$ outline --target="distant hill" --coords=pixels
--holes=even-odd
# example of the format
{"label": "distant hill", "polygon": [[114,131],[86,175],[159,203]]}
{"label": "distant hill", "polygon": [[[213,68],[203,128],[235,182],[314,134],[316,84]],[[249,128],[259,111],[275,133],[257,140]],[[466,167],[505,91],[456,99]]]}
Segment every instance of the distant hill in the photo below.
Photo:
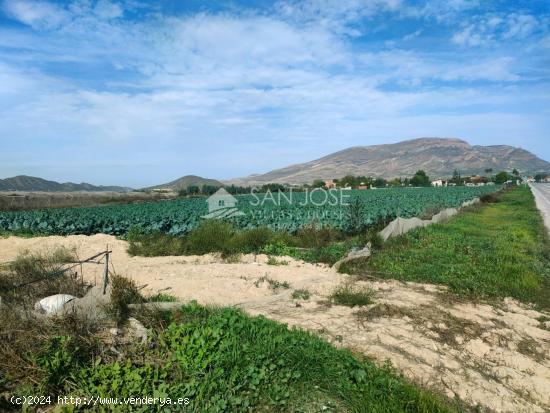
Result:
{"label": "distant hill", "polygon": [[239,185],[256,185],[270,182],[296,184],[311,182],[315,179],[327,179],[340,178],[347,175],[383,177],[387,178],[412,176],[419,169],[425,170],[430,177],[450,177],[456,168],[462,175],[473,174],[483,174],[485,169],[491,169],[495,172],[504,170],[511,171],[515,168],[522,173],[534,173],[540,171],[550,171],[550,163],[523,149],[505,145],[489,146],[472,146],[465,141],[458,139],[434,138],[422,138],[391,144],[352,147],[309,162],[293,165],[266,173],[227,181]]}
{"label": "distant hill", "polygon": [[216,186],[220,186],[224,185],[219,181],[212,179],[203,178],[198,176],[192,175],[187,175],[180,178],[165,184],[158,185],[150,187],[145,189],[149,190],[154,189],[170,189],[176,191],[183,189],[186,189],[191,186],[195,186],[202,187],[203,185]]}
{"label": "distant hill", "polygon": [[96,186],[86,183],[82,183],[78,184],[69,182],[65,183],[61,183],[47,180],[41,178],[21,175],[12,178],[0,179],[0,191],[33,191],[56,192],[65,192],[84,191],[95,192],[99,191],[122,192],[127,192],[131,190],[130,188],[115,186]]}

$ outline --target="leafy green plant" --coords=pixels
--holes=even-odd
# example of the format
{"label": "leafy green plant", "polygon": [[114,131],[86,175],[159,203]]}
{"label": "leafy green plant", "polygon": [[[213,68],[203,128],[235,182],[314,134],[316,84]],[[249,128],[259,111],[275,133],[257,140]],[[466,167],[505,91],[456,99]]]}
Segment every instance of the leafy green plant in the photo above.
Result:
{"label": "leafy green plant", "polygon": [[[172,398],[189,397],[189,403],[184,410],[194,412],[281,411],[321,411],[324,406],[333,406],[338,411],[415,412],[450,412],[454,409],[443,400],[410,384],[395,374],[389,367],[379,368],[370,361],[353,357],[349,351],[338,350],[320,338],[299,330],[290,330],[284,325],[259,317],[250,317],[235,309],[210,310],[194,304],[181,308],[187,317],[196,316],[183,323],[173,323],[164,331],[159,334],[157,347],[144,350],[145,363],[138,359],[105,363],[100,361],[75,373],[75,381],[66,390],[71,395],[95,394],[104,397],[121,397],[147,395]],[[149,405],[146,411],[164,411],[160,405]],[[143,406],[128,406],[129,411],[143,411]]]}
{"label": "leafy green plant", "polygon": [[[420,216],[424,211],[459,206],[465,201],[498,190],[499,185],[478,187],[410,188],[388,188],[381,190],[350,190],[352,209],[337,203],[333,205],[322,204],[327,194],[319,193],[294,193],[290,204],[280,207],[270,202],[261,204],[263,194],[247,195],[237,195],[238,207],[245,215],[227,219],[236,228],[243,229],[264,228],[296,234],[302,227],[313,226],[331,227],[332,234],[324,234],[322,227],[316,237],[310,237],[306,231],[301,235],[305,248],[326,246],[325,235],[329,236],[330,242],[336,241],[334,228],[354,234],[381,221],[398,215],[404,217]],[[136,236],[158,232],[176,237],[188,234],[194,229],[205,223],[201,217],[209,213],[204,197],[190,197],[166,201],[94,207],[82,207],[0,212],[0,232],[36,234],[88,234],[102,233],[128,237],[129,241],[136,241]],[[233,248],[241,249],[243,244],[254,249],[273,242],[267,229],[244,234],[247,240]],[[189,247],[196,251],[210,250],[213,241],[205,227],[204,232]],[[221,231],[220,236],[226,235],[226,231]],[[261,200],[258,207],[256,196]],[[310,202],[304,203],[308,195]]]}
{"label": "leafy green plant", "polygon": [[80,359],[78,355],[79,349],[75,344],[71,337],[63,336],[53,336],[42,351],[36,357],[36,362],[38,367],[42,370],[43,378],[40,384],[40,388],[45,392],[53,392],[63,387],[65,380],[69,377],[71,370],[80,365]]}

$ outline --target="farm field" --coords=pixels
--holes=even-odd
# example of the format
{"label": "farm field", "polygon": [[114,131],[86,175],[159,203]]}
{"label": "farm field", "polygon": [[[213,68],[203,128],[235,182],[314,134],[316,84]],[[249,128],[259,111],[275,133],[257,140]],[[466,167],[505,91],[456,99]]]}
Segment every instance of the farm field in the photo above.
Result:
{"label": "farm field", "polygon": [[83,207],[97,206],[109,204],[122,204],[135,202],[156,201],[175,197],[175,195],[156,193],[134,192],[104,192],[100,191],[88,192],[83,191],[71,192],[47,192],[35,191],[31,192],[23,191],[0,191],[0,211],[15,211],[48,208]]}
{"label": "farm field", "polygon": [[[157,231],[171,235],[183,235],[197,226],[209,212],[205,198],[188,198],[138,204],[116,205],[88,208],[65,208],[10,212],[0,212],[0,231],[19,233],[54,235],[82,234],[87,235],[101,233],[118,236],[127,234],[132,227],[137,227],[145,233]],[[309,193],[294,192],[289,202],[283,193],[279,204],[265,194],[237,196],[237,208],[245,214],[231,218],[237,228],[253,228],[261,226],[292,232],[309,223],[316,222],[344,230],[350,224],[350,213],[349,208],[333,201],[337,197],[327,199],[327,193],[317,191]],[[412,217],[450,207],[458,207],[464,202],[478,196],[498,190],[498,186],[478,187],[410,188],[396,188],[361,191],[344,191],[349,203],[359,202],[359,219],[364,226],[374,225],[381,221],[392,219],[397,216]]]}
{"label": "farm field", "polygon": [[[103,352],[100,363],[78,358],[80,365],[69,370],[79,382],[57,380],[67,372],[29,365],[36,380],[54,380],[62,393],[87,392],[115,395],[145,392],[157,389],[169,389],[185,373],[173,359],[185,364],[195,379],[182,391],[192,394],[192,411],[238,411],[238,403],[244,402],[258,411],[265,411],[273,400],[278,404],[272,411],[427,411],[454,409],[435,396],[407,387],[407,380],[461,403],[455,408],[460,411],[543,412],[550,409],[548,349],[550,337],[548,312],[511,298],[484,302],[450,294],[448,286],[372,277],[368,274],[346,275],[326,265],[311,264],[288,257],[279,257],[276,264],[268,255],[243,254],[237,262],[228,262],[218,255],[149,257],[128,256],[128,242],[113,236],[98,234],[92,236],[0,237],[0,263],[12,260],[22,250],[40,251],[62,246],[82,257],[90,256],[108,244],[113,251],[112,260],[117,271],[135,282],[146,297],[169,295],[184,304],[196,299],[202,305],[239,307],[250,316],[260,315],[318,335],[339,347],[352,349],[359,359],[365,355],[376,364],[358,364],[346,353],[336,353],[320,341],[261,319],[247,318],[234,310],[213,310],[192,304],[179,309],[174,315],[152,318],[147,311],[133,310],[132,315],[154,331],[151,343],[161,342],[162,347],[116,347],[125,353],[123,361]],[[458,239],[461,231],[466,235],[464,221],[476,223],[478,232],[494,243],[502,237],[509,248],[519,250],[531,238],[544,229],[526,189],[518,188],[499,195],[499,202],[483,203],[436,227],[447,229],[450,237],[441,239]],[[93,282],[102,278],[102,266],[93,265],[84,270],[84,279]],[[494,225],[500,221],[511,219],[510,212],[514,217],[513,236]],[[390,242],[387,247],[403,249],[403,255],[415,253],[414,245],[399,246]],[[473,241],[468,250],[472,256],[487,246]],[[390,371],[378,370],[388,360],[405,381]],[[492,263],[497,271],[515,256]],[[208,349],[203,358],[196,358],[196,347]],[[444,270],[444,261],[434,260],[433,266]],[[217,405],[221,393],[229,405]],[[266,386],[250,387],[257,378]],[[536,248],[538,240],[534,238],[527,248]],[[358,382],[365,371],[367,383]],[[384,254],[384,249],[375,251],[373,257]],[[289,370],[303,376],[286,375]]]}

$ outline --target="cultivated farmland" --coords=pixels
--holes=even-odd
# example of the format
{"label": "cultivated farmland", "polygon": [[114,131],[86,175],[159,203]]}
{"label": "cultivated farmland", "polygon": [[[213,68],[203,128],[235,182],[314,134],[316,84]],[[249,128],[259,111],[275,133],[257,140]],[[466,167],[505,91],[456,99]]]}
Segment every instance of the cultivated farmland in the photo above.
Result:
{"label": "cultivated farmland", "polygon": [[[133,227],[138,227],[145,232],[158,231],[172,235],[183,235],[197,226],[209,211],[205,198],[188,198],[139,204],[37,210],[0,213],[0,231],[51,235],[92,234],[101,233],[113,235],[124,235]],[[342,229],[349,225],[351,210],[349,206],[343,205],[340,192],[328,197],[324,191],[283,194],[278,200],[278,194],[245,195],[237,196],[237,207],[245,214],[231,218],[238,228],[250,228],[265,226],[279,230],[295,231],[307,223],[316,222]],[[356,206],[357,217],[365,227],[397,216],[412,217],[443,208],[456,207],[473,198],[497,190],[498,186],[479,187],[411,188],[398,188],[363,191],[343,191],[344,201]]]}

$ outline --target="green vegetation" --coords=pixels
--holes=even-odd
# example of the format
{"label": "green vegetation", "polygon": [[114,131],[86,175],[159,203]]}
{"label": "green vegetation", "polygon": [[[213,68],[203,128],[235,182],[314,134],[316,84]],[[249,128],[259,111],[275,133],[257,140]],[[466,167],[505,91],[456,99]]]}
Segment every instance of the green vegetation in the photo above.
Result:
{"label": "green vegetation", "polygon": [[438,224],[412,231],[403,236],[390,240],[363,265],[347,266],[351,273],[371,272],[381,277],[448,285],[453,292],[471,296],[488,297],[501,297],[510,296],[518,299],[537,303],[546,308],[550,307],[550,249],[544,226],[530,190],[524,186],[501,193],[497,199],[493,197],[486,199],[487,203],[464,212],[444,224]]}
{"label": "green vegetation", "polygon": [[307,300],[310,298],[311,294],[308,289],[297,289],[292,292],[292,299],[301,300]]}
{"label": "green vegetation", "polygon": [[[144,349],[138,357],[110,363],[96,363],[76,371],[74,383],[68,383],[68,391],[75,395],[100,394],[106,397],[118,397],[155,394],[175,400],[179,397],[188,397],[190,402],[185,411],[216,412],[257,411],[291,411],[295,412],[320,411],[437,412],[449,411],[449,407],[436,397],[409,384],[388,368],[377,368],[371,362],[354,358],[348,351],[338,350],[311,334],[296,330],[289,330],[285,326],[261,317],[249,317],[234,309],[212,310],[192,304],[182,308],[177,314],[169,316],[178,320],[156,335],[155,340],[158,344],[153,349]],[[153,411],[162,410],[157,406]]]}
{"label": "green vegetation", "polygon": [[346,283],[339,286],[331,293],[330,298],[333,303],[350,307],[361,306],[372,304],[373,301],[374,291],[364,286],[359,286],[356,284],[350,283]]}
{"label": "green vegetation", "polygon": [[288,265],[288,261],[283,260],[279,260],[276,258],[272,256],[270,256],[267,261],[267,265],[279,266],[284,265]]}
{"label": "green vegetation", "polygon": [[[112,316],[121,325],[128,316],[137,317],[149,330],[148,342],[143,344],[122,335],[114,341],[107,332],[113,320],[93,320],[71,312],[48,318],[35,315],[30,311],[35,300],[46,292],[55,293],[49,282],[38,282],[31,288],[17,290],[13,288],[26,273],[35,274],[38,268],[53,270],[64,253],[58,252],[27,259],[25,265],[0,270],[0,290],[3,300],[0,316],[0,411],[15,411],[20,408],[9,403],[11,395],[39,394],[51,397],[55,404],[56,396],[92,396],[116,398],[149,396],[172,399],[189,398],[185,411],[206,412],[262,411],[269,412],[361,412],[366,411],[389,412],[445,412],[456,411],[451,403],[410,383],[387,366],[379,368],[367,359],[353,356],[349,351],[337,349],[319,337],[261,317],[250,317],[233,308],[218,309],[205,307],[192,303],[173,311],[147,310],[133,310],[128,307],[129,302],[145,302],[134,283],[120,276],[112,278]],[[175,411],[182,407],[156,405],[124,405],[124,411]],[[102,411],[121,411],[118,405],[102,405]],[[64,284],[76,282],[70,275],[59,275]],[[81,406],[78,411],[97,408]],[[79,297],[86,291],[81,285]]]}
{"label": "green vegetation", "polygon": [[[151,234],[144,234],[136,228],[131,230],[127,238],[129,242],[128,252],[132,255],[152,256],[197,255],[208,253],[221,253],[223,257],[229,258],[242,253],[264,253],[271,256],[289,256],[309,262],[321,262],[332,264],[341,258],[351,247],[363,245],[366,241],[364,236],[346,237],[342,231],[327,227],[305,226],[293,234],[283,231],[275,231],[265,227],[242,230],[235,228],[230,222],[218,220],[206,220],[186,235],[178,237],[168,235],[158,232]],[[286,261],[270,257],[267,264],[274,265],[285,265]]]}
{"label": "green vegetation", "polygon": [[254,284],[258,288],[262,283],[267,282],[269,286],[269,288],[275,291],[282,288],[283,289],[289,289],[290,285],[287,281],[281,282],[272,279],[267,276],[263,276],[258,279]]}
{"label": "green vegetation", "polygon": [[413,186],[422,187],[427,187],[431,185],[431,183],[430,179],[427,175],[424,170],[420,170],[416,172],[416,173],[410,181],[410,182]]}
{"label": "green vegetation", "polygon": [[175,296],[168,294],[162,293],[158,293],[154,295],[149,297],[148,298],[148,302],[177,302],[177,298]]}
{"label": "green vegetation", "polygon": [[[409,217],[421,215],[424,211],[458,206],[463,202],[477,196],[494,191],[495,187],[449,187],[445,188],[390,188],[375,191],[353,190],[341,194],[337,192],[330,193],[320,190],[304,192],[237,195],[237,206],[245,215],[228,218],[237,229],[248,229],[262,227],[294,233],[305,225],[319,223],[343,230],[353,229],[357,227],[350,224],[350,212],[345,204],[357,198],[363,206],[360,216],[362,226],[369,227],[398,216]],[[0,212],[0,231],[35,234],[58,235],[103,233],[125,237],[134,227],[146,235],[158,232],[176,236],[187,234],[202,222],[209,211],[204,196],[166,201],[121,205]]]}

